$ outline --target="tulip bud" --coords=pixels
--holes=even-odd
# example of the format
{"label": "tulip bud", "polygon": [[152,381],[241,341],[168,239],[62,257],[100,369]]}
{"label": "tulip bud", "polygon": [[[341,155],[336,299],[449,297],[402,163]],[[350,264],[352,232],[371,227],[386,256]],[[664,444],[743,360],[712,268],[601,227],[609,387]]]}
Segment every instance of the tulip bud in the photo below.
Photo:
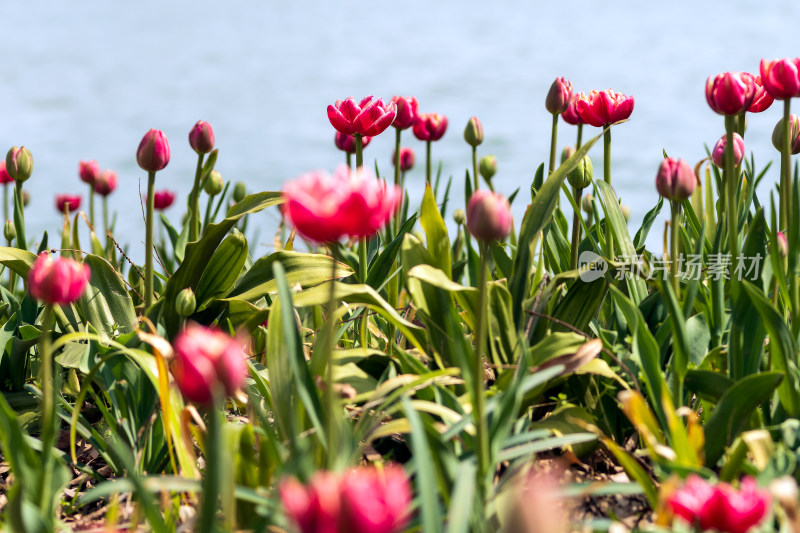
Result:
{"label": "tulip bud", "polygon": [[91,276],[89,267],[70,258],[53,256],[46,252],[42,252],[35,261],[28,274],[27,280],[30,293],[36,299],[47,304],[68,304],[77,300],[82,294]]}
{"label": "tulip bud", "polygon": [[456,224],[460,226],[464,224],[466,220],[466,215],[463,209],[456,209],[453,214],[453,219]]}
{"label": "tulip bud", "polygon": [[24,146],[19,148],[15,146],[8,151],[6,158],[6,169],[9,175],[16,181],[23,182],[31,177],[33,169],[33,160],[31,152]]}
{"label": "tulip bud", "polygon": [[777,234],[776,238],[777,247],[782,258],[788,256],[788,243],[786,237],[784,233],[779,231]]}
{"label": "tulip bud", "polygon": [[[727,144],[727,134],[719,138],[712,151],[712,160],[715,165],[720,168],[724,168],[725,162],[725,151]],[[743,139],[739,134],[734,132],[733,134],[734,148],[733,152],[734,160],[734,166],[737,167],[741,164],[745,151],[745,145]]]}
{"label": "tulip bud", "polygon": [[234,186],[233,190],[232,195],[234,202],[239,202],[245,198],[246,194],[246,185],[242,182],[237,182]]}
{"label": "tulip bud", "polygon": [[155,191],[154,196],[154,208],[158,210],[162,210],[166,209],[171,206],[175,199],[175,193],[168,190],[163,190],[161,191]]}
{"label": "tulip bud", "polygon": [[107,196],[113,192],[117,185],[117,174],[112,170],[104,170],[97,178],[93,185],[94,191],[102,196]]}
{"label": "tulip bud", "polygon": [[594,206],[593,201],[594,203],[594,197],[590,194],[585,194],[581,201],[581,207],[584,212],[590,215],[593,213]]}
{"label": "tulip bud", "polygon": [[190,145],[195,152],[199,154],[204,154],[209,153],[213,150],[215,142],[214,134],[211,125],[207,122],[200,120],[193,127],[189,133],[189,141]]}
{"label": "tulip bud", "polygon": [[[791,113],[790,120],[791,127],[790,132],[790,148],[793,155],[800,153],[800,116]],[[782,118],[776,125],[773,131],[772,138],[773,146],[779,151],[783,151],[784,137],[784,121]]]}
{"label": "tulip bud", "polygon": [[468,205],[467,214],[467,226],[471,234],[477,239],[487,242],[498,241],[504,239],[510,231],[511,219],[510,204],[505,197],[484,189],[479,189],[473,193]]}
{"label": "tulip bud", "polygon": [[497,161],[495,156],[491,155],[486,156],[482,157],[479,163],[479,172],[481,175],[488,183],[497,172]]}
{"label": "tulip bud", "polygon": [[576,167],[571,170],[567,177],[569,184],[575,189],[581,189],[585,188],[591,184],[593,177],[593,168],[591,160],[588,156],[584,156],[579,162]]}
{"label": "tulip bud", "polygon": [[484,135],[482,125],[476,116],[474,116],[469,119],[464,131],[464,138],[467,143],[474,148],[481,144],[484,139]]}
{"label": "tulip bud", "polygon": [[626,205],[621,205],[620,209],[626,222],[630,221],[631,211],[630,207]]}
{"label": "tulip bud", "polygon": [[170,159],[170,151],[167,139],[163,132],[159,130],[151,129],[143,137],[137,150],[137,162],[142,169],[149,172],[154,172],[159,171],[166,167]]}
{"label": "tulip bud", "polygon": [[100,176],[101,170],[97,161],[92,160],[90,161],[80,161],[79,166],[79,176],[82,181],[88,184],[93,185],[96,180]]}
{"label": "tulip bud", "polygon": [[211,196],[215,196],[221,192],[224,186],[224,183],[221,175],[217,170],[212,170],[206,180],[203,186],[205,192]]}
{"label": "tulip bud", "polygon": [[9,242],[13,241],[16,237],[16,230],[14,225],[11,220],[6,220],[4,227],[4,235],[5,239]]}
{"label": "tulip bud", "polygon": [[183,317],[187,317],[193,314],[196,308],[196,300],[194,292],[191,288],[187,287],[179,292],[175,301],[175,309],[178,314]]}
{"label": "tulip bud", "polygon": [[552,114],[559,114],[565,111],[569,105],[573,90],[573,87],[571,82],[562,77],[558,77],[552,84],[548,92],[546,99],[545,106],[548,112]]}
{"label": "tulip bud", "polygon": [[562,151],[560,159],[561,164],[562,164],[577,151],[576,150],[575,148],[571,146],[566,146]]}
{"label": "tulip bud", "polygon": [[[406,172],[414,167],[415,161],[415,155],[413,150],[409,147],[402,147],[400,150],[400,169],[402,172]],[[394,151],[392,154],[392,165],[394,165],[396,161],[396,154]]]}
{"label": "tulip bud", "polygon": [[697,184],[697,179],[692,169],[684,160],[680,159],[676,160],[671,158],[665,158],[661,164],[656,179],[656,187],[660,195],[668,200],[675,201],[681,201],[690,197],[694,190]]}

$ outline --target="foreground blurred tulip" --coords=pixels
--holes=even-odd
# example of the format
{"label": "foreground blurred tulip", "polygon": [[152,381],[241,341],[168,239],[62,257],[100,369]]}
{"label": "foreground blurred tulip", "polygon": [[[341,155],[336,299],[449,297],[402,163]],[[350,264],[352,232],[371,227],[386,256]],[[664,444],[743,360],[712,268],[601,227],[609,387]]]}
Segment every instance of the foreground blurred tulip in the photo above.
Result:
{"label": "foreground blurred tulip", "polygon": [[761,522],[768,513],[771,497],[767,491],[758,488],[754,479],[749,477],[743,479],[739,490],[734,489],[731,485],[722,482],[712,485],[693,473],[687,479],[684,485],[667,499],[667,503],[673,512],[702,531],[713,530],[723,533],[744,533]]}
{"label": "foreground blurred tulip", "polygon": [[694,190],[697,184],[697,179],[691,167],[682,159],[665,158],[661,164],[656,179],[656,187],[660,195],[666,199],[672,201],[681,201],[690,197]]}
{"label": "foreground blurred tulip", "polygon": [[[415,161],[415,154],[413,150],[409,147],[402,147],[400,151],[399,161],[400,163],[400,171],[404,173],[412,169],[414,165]],[[393,151],[391,163],[394,165],[397,159],[395,151],[394,153]]]}
{"label": "foreground blurred tulip", "polygon": [[420,140],[426,142],[426,183],[431,183],[431,143],[442,138],[447,129],[448,121],[446,117],[442,115],[434,113],[419,114],[413,126],[413,132],[415,137]]}
{"label": "foreground blurred tulip", "polygon": [[300,533],[336,533],[340,530],[338,525],[341,512],[341,505],[340,482],[337,475],[329,472],[320,471],[315,473],[304,487],[296,478],[287,478],[281,481],[279,488],[279,492],[284,512]]}
{"label": "foreground blurred tulip", "polygon": [[99,164],[94,160],[88,161],[79,161],[79,176],[82,181],[92,186],[99,176],[101,172]]}
{"label": "foreground blurred tulip", "polygon": [[[719,168],[724,168],[724,159],[725,149],[727,145],[727,135],[723,135],[716,143],[712,151],[712,162]],[[744,141],[738,133],[733,133],[734,145],[734,166],[739,167],[743,159],[745,151],[745,146]]]}
{"label": "foreground blurred tulip", "polygon": [[164,210],[171,206],[175,199],[175,193],[166,189],[161,191],[156,191],[154,194],[154,208],[160,210]]}
{"label": "foreground blurred tulip", "polygon": [[558,77],[551,85],[546,98],[545,105],[548,112],[555,115],[563,113],[568,109],[571,99],[573,91],[573,87],[571,82],[562,77]]}
{"label": "foreground blurred tulip", "polygon": [[79,209],[81,204],[81,198],[79,195],[61,194],[56,196],[56,200],[55,201],[57,210],[62,213],[64,213],[66,208],[66,212],[71,212],[75,211]]}
{"label": "foreground blurred tulip", "polygon": [[793,97],[800,96],[800,58],[785,58],[770,61],[762,59],[760,63],[760,75],[764,88],[769,95],[778,100],[785,100]]}
{"label": "foreground blurred tulip", "polygon": [[752,103],[755,96],[755,84],[753,75],[745,72],[727,72],[708,77],[706,85],[706,98],[709,105],[716,113],[724,115],[736,115],[747,110]]}
{"label": "foreground blurred tulip", "polygon": [[201,120],[200,119],[192,128],[189,133],[189,142],[192,149],[199,154],[204,154],[209,153],[214,149],[215,139],[213,129],[209,123]]}
{"label": "foreground blurred tulip", "polygon": [[399,130],[404,130],[414,125],[418,112],[418,103],[416,97],[408,97],[394,96],[391,101],[391,102],[395,104],[397,109],[396,116],[392,125],[394,127]]}
{"label": "foreground blurred tulip", "polygon": [[777,245],[779,253],[780,253],[781,257],[786,257],[788,254],[788,243],[786,237],[784,233],[779,231],[776,236]]}
{"label": "foreground blurred tulip", "polygon": [[511,515],[508,522],[508,533],[566,533],[570,531],[568,517],[561,486],[556,478],[551,474],[536,472],[531,472],[524,481],[516,492],[515,502],[511,510]]}
{"label": "foreground blurred tulip", "polygon": [[752,102],[747,111],[753,113],[759,113],[764,111],[770,107],[773,103],[774,99],[764,88],[761,76],[759,75],[754,77],[754,97]]}
{"label": "foreground blurred tulip", "polygon": [[582,120],[586,123],[596,127],[604,127],[628,119],[632,113],[634,106],[634,97],[624,95],[609,89],[602,91],[593,90],[587,95],[579,92],[576,103],[576,109]]}
{"label": "foreground blurred tulip", "polygon": [[27,277],[29,290],[32,296],[43,303],[65,305],[76,301],[82,294],[90,278],[90,271],[88,266],[71,259],[51,255],[47,252],[42,252],[37,258],[30,270]]}
{"label": "foreground blurred tulip", "polygon": [[359,134],[363,136],[377,136],[392,124],[397,111],[397,106],[393,103],[386,104],[379,98],[375,101],[371,95],[364,98],[357,104],[352,97],[342,100],[337,100],[335,104],[328,106],[327,111],[329,120],[335,129],[340,132],[349,135]]}
{"label": "foreground blurred tulip", "polygon": [[185,397],[190,401],[206,405],[212,401],[216,387],[227,396],[233,395],[243,384],[247,373],[244,353],[240,342],[221,331],[191,323],[174,341],[174,358],[172,372],[178,386]]}
{"label": "foreground blurred tulip", "polygon": [[486,242],[500,241],[509,234],[511,225],[511,217],[510,206],[507,199],[501,195],[485,190],[478,190],[471,196],[467,210],[467,226],[470,232],[476,239]]}

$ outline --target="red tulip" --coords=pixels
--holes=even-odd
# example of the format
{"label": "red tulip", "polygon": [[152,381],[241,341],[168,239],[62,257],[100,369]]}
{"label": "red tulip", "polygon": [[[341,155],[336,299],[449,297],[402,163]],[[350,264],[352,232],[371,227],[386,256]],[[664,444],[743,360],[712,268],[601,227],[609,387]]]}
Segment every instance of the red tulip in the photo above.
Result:
{"label": "red tulip", "polygon": [[335,474],[327,472],[316,472],[311,478],[307,486],[302,485],[296,478],[286,478],[280,483],[279,492],[284,511],[288,518],[294,523],[301,533],[338,533],[341,503],[340,484],[339,477]]}
{"label": "red tulip", "polygon": [[764,111],[770,107],[774,101],[774,99],[766,90],[763,85],[761,76],[759,75],[754,77],[754,87],[755,91],[753,100],[747,111],[753,113],[759,113]]}
{"label": "red tulip", "polygon": [[207,122],[200,120],[193,127],[189,133],[189,141],[190,145],[195,152],[199,154],[205,154],[210,152],[214,149],[215,141],[214,133],[211,125]]}
{"label": "red tulip", "polygon": [[487,242],[501,241],[509,234],[511,226],[511,215],[509,202],[506,198],[487,189],[478,189],[470,198],[467,210],[467,226],[470,232],[476,239]]}
{"label": "red tulip", "polygon": [[5,185],[12,183],[15,181],[9,174],[6,169],[6,163],[3,159],[0,163],[0,184]]}
{"label": "red tulip", "polygon": [[706,97],[709,105],[716,113],[724,115],[734,115],[748,109],[752,103],[755,95],[755,83],[753,75],[745,72],[726,72],[708,78],[706,85]]}
{"label": "red tulip", "polygon": [[214,388],[218,385],[227,395],[231,395],[242,386],[247,374],[244,352],[240,343],[222,331],[191,323],[173,342],[175,356],[172,372],[178,386],[185,397],[192,402],[207,404],[212,401]]}
{"label": "red tulip", "polygon": [[574,125],[581,125],[586,123],[581,117],[577,110],[577,105],[578,94],[573,93],[570,98],[569,103],[565,111],[561,113],[562,119],[569,124]]}
{"label": "red tulip", "polygon": [[[356,143],[354,135],[347,135],[337,131],[335,135],[335,146],[344,152],[352,154],[356,152]],[[366,147],[371,141],[371,137],[365,136],[362,139],[362,149]]]}
{"label": "red tulip", "polygon": [[416,138],[422,141],[436,141],[442,138],[446,131],[449,122],[445,116],[435,113],[425,113],[419,114],[413,126],[413,132]]}
{"label": "red tulip", "polygon": [[94,191],[102,196],[107,196],[115,190],[117,185],[117,174],[112,170],[106,170],[100,173],[100,174],[94,183]]}
{"label": "red tulip", "polygon": [[559,114],[565,112],[569,106],[573,91],[573,87],[571,82],[562,77],[558,77],[552,84],[546,97],[545,106],[548,112],[552,114]]}
{"label": "red tulip", "polygon": [[151,129],[143,137],[137,150],[137,162],[142,169],[149,172],[154,172],[159,171],[166,167],[170,159],[170,151],[167,139],[163,132],[159,130]]}
{"label": "red tulip", "polygon": [[681,201],[690,197],[695,189],[697,184],[697,179],[691,167],[682,159],[665,158],[661,164],[656,179],[656,187],[660,195],[668,200],[675,201]]}
{"label": "red tulip", "polygon": [[171,206],[175,199],[175,193],[166,189],[161,191],[154,191],[154,208],[158,210],[164,210]]}
{"label": "red tulip", "polygon": [[90,270],[88,266],[69,258],[54,256],[45,251],[39,255],[28,273],[27,281],[31,295],[38,300],[47,304],[56,304],[65,305],[76,301],[82,294],[91,276]]}
{"label": "red tulip", "polygon": [[81,196],[77,195],[64,194],[56,195],[56,206],[59,212],[63,213],[66,207],[68,212],[72,212],[77,210],[80,208],[81,200]]}
{"label": "red tulip", "polygon": [[[415,161],[415,155],[413,150],[409,147],[402,147],[400,150],[400,169],[403,173],[413,168]],[[396,153],[393,151],[391,161],[393,166],[396,161]]]}
{"label": "red tulip", "polygon": [[628,119],[634,109],[634,98],[608,89],[604,91],[593,90],[587,95],[579,92],[576,103],[576,109],[582,120],[586,123],[596,127],[604,127]]}
{"label": "red tulip", "polygon": [[397,113],[392,126],[400,130],[404,130],[412,126],[416,120],[418,113],[418,103],[416,97],[406,97],[394,96],[391,101],[397,108]]}
{"label": "red tulip", "polygon": [[687,479],[683,487],[669,497],[667,503],[674,513],[703,531],[713,529],[722,533],[744,533],[762,521],[769,509],[771,498],[768,492],[757,488],[755,480],[749,477],[744,478],[738,491],[725,482],[712,485],[693,473]]}
{"label": "red tulip", "polygon": [[392,102],[385,104],[380,98],[373,100],[374,96],[367,96],[357,105],[352,97],[343,100],[337,100],[335,104],[328,106],[327,111],[329,120],[336,130],[347,135],[359,134],[372,137],[378,135],[391,125],[397,112],[397,106]]}
{"label": "red tulip", "polygon": [[760,74],[764,88],[769,95],[778,100],[785,100],[796,96],[800,96],[800,58],[784,58],[784,59],[769,61],[762,59],[760,63]]}
{"label": "red tulip", "polygon": [[[719,138],[712,151],[712,160],[715,165],[720,168],[724,168],[724,159],[725,149],[727,145],[727,134]],[[741,164],[745,151],[745,145],[743,139],[739,134],[734,132],[733,134],[734,148],[733,152],[734,158],[734,166],[737,167]]]}
{"label": "red tulip", "polygon": [[79,176],[82,181],[92,186],[100,174],[101,171],[98,163],[94,159],[89,161],[80,161],[79,166]]}

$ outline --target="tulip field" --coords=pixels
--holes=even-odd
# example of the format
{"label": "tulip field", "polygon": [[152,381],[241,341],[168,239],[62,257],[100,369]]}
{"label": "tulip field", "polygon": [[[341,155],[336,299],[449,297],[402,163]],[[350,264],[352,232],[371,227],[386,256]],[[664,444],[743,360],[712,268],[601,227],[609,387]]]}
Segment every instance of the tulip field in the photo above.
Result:
{"label": "tulip field", "polygon": [[[560,76],[541,99],[552,120],[549,156],[516,190],[498,190],[492,178],[503,163],[482,149],[486,134],[478,117],[444,117],[410,96],[337,100],[326,109],[334,149],[341,151],[341,167],[308,172],[285,182],[280,191],[249,191],[214,170],[220,153],[211,124],[201,120],[188,130],[188,147],[152,128],[131,153],[142,170],[144,237],[135,243],[118,242],[106,200],[117,189],[117,174],[93,161],[74,162],[87,194],[55,197],[64,224],[40,236],[26,232],[26,186],[35,173],[32,151],[15,145],[0,166],[4,198],[4,246],[0,251],[0,530],[19,532],[90,531],[352,533],[447,532],[692,531],[800,533],[800,167],[791,157],[800,152],[800,120],[790,109],[800,95],[800,59],[762,60],[757,75],[732,71],[708,77],[705,89],[709,112],[719,115],[719,140],[700,162],[665,153],[653,160],[653,184],[660,197],[638,228],[629,226],[612,178],[611,133],[637,117],[633,97],[613,90],[579,92]],[[757,168],[747,149],[747,114],[774,114],[775,161]],[[169,165],[171,150],[193,150],[198,160],[188,196],[157,187],[159,172]],[[452,177],[441,172],[435,143],[465,123],[463,167]],[[254,255],[253,215],[268,209],[281,216],[273,253]],[[394,151],[365,162],[362,150],[375,136],[394,134]],[[649,234],[663,236],[663,248],[647,248]],[[512,217],[512,204],[527,206],[521,221]],[[420,202],[409,199],[410,190],[425,190]]]}

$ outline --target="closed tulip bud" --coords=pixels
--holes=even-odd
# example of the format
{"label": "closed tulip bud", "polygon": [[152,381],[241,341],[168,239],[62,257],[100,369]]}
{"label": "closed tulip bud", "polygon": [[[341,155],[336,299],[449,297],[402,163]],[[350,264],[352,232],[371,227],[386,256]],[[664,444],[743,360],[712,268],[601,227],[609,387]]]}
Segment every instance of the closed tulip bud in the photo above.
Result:
{"label": "closed tulip bud", "polygon": [[591,160],[588,156],[584,156],[579,162],[576,167],[569,172],[567,179],[571,186],[576,189],[581,189],[585,188],[591,184],[593,177],[593,168]]}
{"label": "closed tulip bud", "polygon": [[547,95],[545,104],[546,110],[552,114],[559,114],[567,110],[570,103],[570,98],[572,97],[573,87],[571,82],[562,77],[555,79],[550,88]]}
{"label": "closed tulip bud", "polygon": [[622,205],[620,209],[626,222],[630,221],[631,211],[630,207],[626,205]]}
{"label": "closed tulip bud", "polygon": [[10,242],[16,238],[16,230],[14,225],[11,220],[6,220],[4,227],[4,236],[7,241]]}
{"label": "closed tulip bud", "polygon": [[[790,148],[793,155],[800,153],[800,116],[791,113],[790,118]],[[784,120],[780,119],[773,130],[772,139],[773,146],[779,151],[783,151],[784,137]]]}
{"label": "closed tulip bud", "polygon": [[[409,147],[402,147],[400,151],[400,169],[402,172],[406,172],[410,170],[414,166],[415,162],[415,155],[413,150]],[[396,154],[394,151],[392,154],[392,165],[394,165],[396,160]]]}
{"label": "closed tulip bud", "polygon": [[81,197],[77,195],[64,194],[56,195],[56,207],[59,212],[64,213],[65,211],[70,212],[76,211],[80,208],[81,202]]}
{"label": "closed tulip bud", "polygon": [[786,237],[784,233],[779,231],[776,236],[776,241],[778,250],[782,257],[786,257],[788,254],[788,243]]}
{"label": "closed tulip bud", "polygon": [[470,232],[476,239],[486,242],[500,241],[510,233],[511,219],[510,204],[506,198],[493,192],[483,189],[479,189],[473,193],[468,204],[467,213],[467,226]]}
{"label": "closed tulip bud", "polygon": [[463,209],[456,209],[453,214],[453,219],[456,224],[460,226],[464,224],[466,220],[466,215]]}
{"label": "closed tulip bud", "polygon": [[588,214],[592,214],[594,207],[594,199],[591,194],[587,194],[582,197],[581,203],[581,207],[584,212]]}
{"label": "closed tulip bud", "polygon": [[690,197],[697,184],[697,179],[692,169],[684,160],[680,159],[676,160],[671,158],[665,158],[661,164],[656,179],[656,187],[660,195],[668,200],[675,201],[681,201]]}
{"label": "closed tulip bud", "polygon": [[[727,134],[719,138],[712,151],[712,160],[715,165],[720,168],[724,168],[725,155],[725,151],[727,144]],[[741,163],[743,159],[745,151],[745,145],[743,139],[739,134],[734,132],[733,134],[734,148],[733,152],[734,160],[734,166],[738,167]]]}
{"label": "closed tulip bud", "polygon": [[195,152],[199,154],[204,154],[209,153],[214,149],[215,141],[214,133],[211,125],[207,122],[200,120],[193,127],[189,133],[189,141],[190,145]]}
{"label": "closed tulip bud", "polygon": [[95,192],[104,197],[109,195],[116,189],[117,183],[117,174],[112,170],[104,170],[98,177],[94,183],[93,187]]}
{"label": "closed tulip bud", "polygon": [[166,189],[161,191],[154,191],[154,208],[157,210],[162,210],[166,209],[171,206],[175,199],[175,193]]}
{"label": "closed tulip bud", "polygon": [[137,150],[137,162],[142,169],[148,172],[156,172],[161,170],[166,167],[170,159],[170,148],[166,136],[159,130],[151,129],[143,137]]}
{"label": "closed tulip bud", "polygon": [[[336,147],[345,152],[351,154],[356,153],[356,141],[354,135],[347,135],[337,131],[335,135],[335,143]],[[366,147],[370,142],[372,138],[368,136],[362,136],[362,149]]]}
{"label": "closed tulip bud", "polygon": [[233,189],[232,196],[234,202],[239,202],[245,198],[246,194],[246,187],[244,183],[240,181],[235,184]]}
{"label": "closed tulip bud", "polygon": [[482,125],[476,116],[474,116],[469,119],[464,131],[464,139],[471,147],[476,147],[482,143],[484,139],[484,135]]}
{"label": "closed tulip bud", "polygon": [[16,181],[23,182],[31,177],[33,169],[33,160],[31,152],[24,146],[19,148],[15,146],[8,151],[6,159],[6,169],[9,175]]}
{"label": "closed tulip bud", "polygon": [[53,256],[46,252],[42,252],[37,258],[30,270],[27,279],[29,290],[32,296],[43,303],[65,305],[76,301],[82,294],[91,276],[89,267],[70,258]]}
{"label": "closed tulip bud", "polygon": [[187,317],[192,315],[196,308],[196,298],[192,289],[188,287],[179,292],[175,301],[175,309],[178,314],[183,317]]}
{"label": "closed tulip bud", "polygon": [[566,146],[562,151],[560,159],[561,164],[562,164],[577,151],[575,148],[571,146]]}
{"label": "closed tulip bud", "polygon": [[79,176],[82,181],[88,184],[93,185],[96,180],[100,176],[101,170],[96,160],[92,160],[90,161],[80,161],[79,166]]}
{"label": "closed tulip bud", "polygon": [[224,186],[224,183],[221,175],[217,170],[212,170],[206,180],[203,187],[205,192],[211,196],[215,196],[221,192]]}
{"label": "closed tulip bud", "polygon": [[486,156],[482,157],[479,163],[479,172],[486,181],[490,181],[497,171],[497,161],[495,156],[491,155]]}

